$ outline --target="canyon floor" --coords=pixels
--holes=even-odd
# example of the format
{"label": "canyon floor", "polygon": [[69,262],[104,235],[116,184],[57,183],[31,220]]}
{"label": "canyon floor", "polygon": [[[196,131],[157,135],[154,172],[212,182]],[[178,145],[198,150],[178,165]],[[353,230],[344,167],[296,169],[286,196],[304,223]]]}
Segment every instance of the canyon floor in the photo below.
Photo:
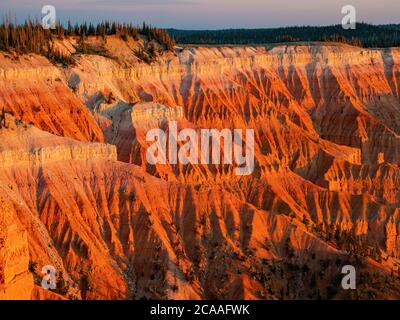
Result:
{"label": "canyon floor", "polygon": [[[110,36],[105,44],[106,54],[79,54],[74,50],[77,39],[65,39],[56,45],[75,58],[76,64],[65,66],[50,63],[45,57],[32,54],[18,56],[8,53],[0,53],[0,124],[0,299],[400,299],[400,49],[367,49],[332,43],[319,43],[250,47],[183,47],[161,55],[149,65],[134,57],[135,43]],[[168,129],[168,121],[177,121],[178,128],[253,129],[255,134],[255,170],[250,176],[237,176],[231,165],[149,165],[146,160],[146,132],[152,128]],[[357,271],[357,290],[343,290],[341,269],[344,265],[353,265]],[[57,273],[57,290],[41,289],[42,266],[53,265]],[[95,47],[97,39],[89,39]]]}

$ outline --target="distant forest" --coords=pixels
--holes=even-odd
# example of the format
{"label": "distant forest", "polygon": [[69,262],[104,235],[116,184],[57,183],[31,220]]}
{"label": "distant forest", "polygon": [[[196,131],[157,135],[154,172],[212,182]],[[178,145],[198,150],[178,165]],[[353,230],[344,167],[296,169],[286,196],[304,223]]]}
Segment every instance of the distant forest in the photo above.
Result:
{"label": "distant forest", "polygon": [[185,30],[169,29],[168,31],[178,44],[208,44],[212,45],[225,44],[234,44],[238,45],[251,44],[260,44],[290,42],[306,42],[310,41],[337,42],[345,43],[365,47],[391,47],[400,46],[400,25],[374,25],[363,23],[358,23],[355,29],[344,30],[341,25],[325,26],[318,27],[314,26],[302,26],[262,29],[244,29],[208,30]]}

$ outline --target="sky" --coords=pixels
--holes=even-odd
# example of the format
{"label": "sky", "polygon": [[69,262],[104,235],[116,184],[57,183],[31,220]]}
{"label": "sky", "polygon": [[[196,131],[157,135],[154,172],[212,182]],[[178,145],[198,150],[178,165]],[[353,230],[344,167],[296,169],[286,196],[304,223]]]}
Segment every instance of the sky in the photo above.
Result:
{"label": "sky", "polygon": [[109,20],[139,24],[144,21],[156,26],[166,28],[191,29],[257,28],[302,25],[319,25],[340,24],[343,16],[341,12],[342,6],[350,4],[356,8],[357,20],[376,24],[393,23],[400,23],[400,0],[244,0],[0,0],[0,12],[3,16],[8,13],[15,15],[20,22],[28,17],[41,17],[41,9],[43,5],[53,5],[56,9],[57,19],[64,23],[70,19],[73,23],[85,21],[94,22]]}

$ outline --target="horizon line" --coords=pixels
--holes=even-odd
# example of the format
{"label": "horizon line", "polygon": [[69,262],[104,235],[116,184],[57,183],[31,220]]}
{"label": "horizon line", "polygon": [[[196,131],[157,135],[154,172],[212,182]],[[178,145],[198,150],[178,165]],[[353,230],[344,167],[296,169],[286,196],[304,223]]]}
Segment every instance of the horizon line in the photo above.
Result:
{"label": "horizon line", "polygon": [[[315,28],[332,27],[339,26],[339,23],[333,24],[299,24],[276,26],[248,27],[232,27],[210,28],[201,29],[199,28],[190,28],[168,27],[163,27],[143,21],[139,23],[127,22],[110,19],[108,20],[103,20],[96,22],[89,20],[85,20],[78,22],[71,23],[72,26],[84,24],[91,24],[95,26],[105,22],[112,23],[128,24],[135,26],[135,25],[140,27],[141,24],[145,23],[149,26],[157,28],[166,30],[185,31],[200,32],[213,31],[222,31],[245,30],[266,30],[288,28]],[[396,26],[400,26],[400,22],[376,23],[369,22],[361,21],[356,23],[356,25],[384,26],[388,26],[392,25]],[[20,23],[17,18],[15,24],[11,20],[11,24],[17,25],[21,25],[29,21],[33,22],[37,22],[41,21],[41,17],[27,17]],[[65,21],[60,19],[57,22],[58,25],[67,26],[70,20]],[[13,19],[17,17],[12,15],[3,15],[1,24],[5,23],[5,19],[8,17]]]}

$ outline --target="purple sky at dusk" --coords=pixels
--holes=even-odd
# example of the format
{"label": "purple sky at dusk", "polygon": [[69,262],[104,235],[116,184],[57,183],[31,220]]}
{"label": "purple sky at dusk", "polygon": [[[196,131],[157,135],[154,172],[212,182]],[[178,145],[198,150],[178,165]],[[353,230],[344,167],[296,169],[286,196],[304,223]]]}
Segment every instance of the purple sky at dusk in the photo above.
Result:
{"label": "purple sky at dusk", "polygon": [[357,8],[357,20],[378,24],[382,23],[400,23],[400,0],[260,0],[66,0],[0,0],[0,12],[4,15],[9,12],[17,15],[18,20],[23,20],[27,17],[41,17],[41,6],[48,4],[54,5],[57,10],[57,19],[66,22],[69,18],[73,23],[84,21],[97,22],[103,20],[114,20],[124,22],[140,23],[144,21],[160,27],[169,27],[185,29],[255,28],[297,25],[317,25],[340,24],[342,18],[341,9],[343,5],[350,4]]}

